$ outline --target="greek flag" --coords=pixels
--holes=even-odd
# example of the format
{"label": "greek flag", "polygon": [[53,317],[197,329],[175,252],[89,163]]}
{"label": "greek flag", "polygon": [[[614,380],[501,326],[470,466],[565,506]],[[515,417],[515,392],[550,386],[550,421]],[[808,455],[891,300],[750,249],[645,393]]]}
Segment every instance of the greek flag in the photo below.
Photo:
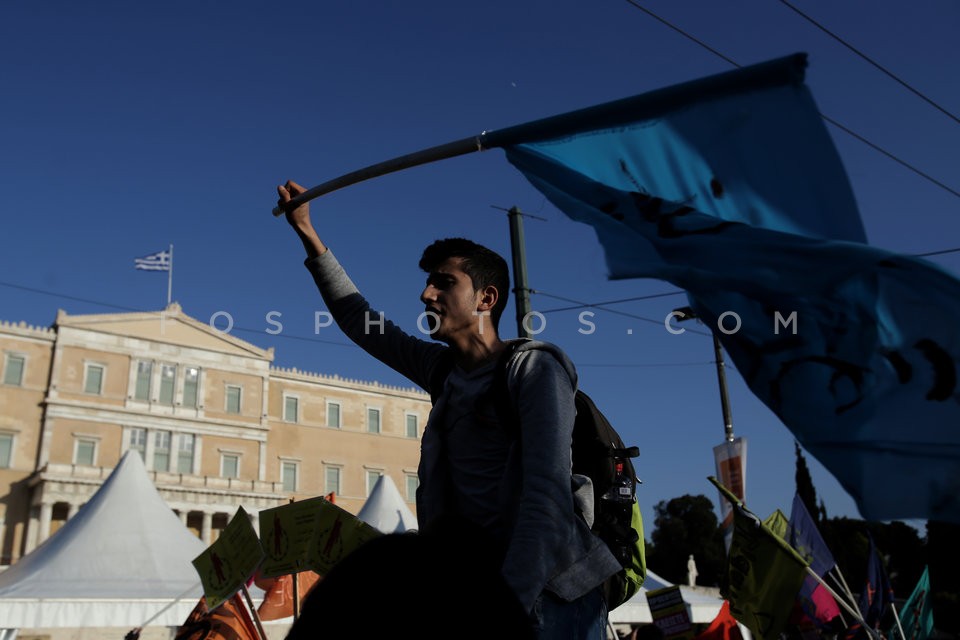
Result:
{"label": "greek flag", "polygon": [[170,271],[171,267],[171,261],[172,257],[170,251],[161,251],[156,253],[141,257],[135,258],[135,268],[139,270],[156,271]]}

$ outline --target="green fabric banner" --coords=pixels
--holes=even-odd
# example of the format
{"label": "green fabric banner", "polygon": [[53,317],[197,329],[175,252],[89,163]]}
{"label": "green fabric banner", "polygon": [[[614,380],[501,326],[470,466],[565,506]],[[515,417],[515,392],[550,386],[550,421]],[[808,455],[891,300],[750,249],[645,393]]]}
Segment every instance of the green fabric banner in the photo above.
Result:
{"label": "green fabric banner", "polygon": [[775,640],[785,627],[806,574],[807,562],[754,514],[745,509],[742,503],[712,476],[710,480],[734,506],[734,532],[728,557],[727,580],[721,594],[729,601],[731,614],[755,635],[758,640]]}

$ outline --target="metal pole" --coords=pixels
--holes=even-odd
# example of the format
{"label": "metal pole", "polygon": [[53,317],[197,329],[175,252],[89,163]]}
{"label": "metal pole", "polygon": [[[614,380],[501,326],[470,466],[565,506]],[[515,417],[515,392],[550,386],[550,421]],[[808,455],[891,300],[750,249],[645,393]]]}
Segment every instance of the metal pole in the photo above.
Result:
{"label": "metal pole", "polygon": [[524,322],[531,310],[530,305],[526,267],[525,246],[523,227],[522,214],[515,205],[508,211],[514,279],[514,289],[518,337],[529,338],[530,334]]}
{"label": "metal pole", "polygon": [[721,344],[717,336],[713,334],[715,357],[719,387],[726,442],[734,442],[734,435],[725,374],[725,366]]}
{"label": "metal pole", "polygon": [[167,307],[169,307],[171,303],[172,299],[172,287],[173,265],[173,244],[169,244],[169,259],[168,282],[167,303]]}
{"label": "metal pole", "polygon": [[[725,365],[722,348],[721,344],[715,333],[711,332],[712,334],[715,358],[724,426],[725,438],[726,442],[732,442],[735,440],[732,423],[732,419],[725,375]],[[682,307],[673,311],[678,321],[683,321],[697,318],[695,311],[690,307]]]}
{"label": "metal pole", "polygon": [[694,102],[703,102],[715,97],[756,90],[761,87],[796,86],[802,85],[806,64],[806,54],[799,53],[785,57],[643,94],[606,103],[494,131],[484,131],[479,134],[387,160],[349,173],[309,189],[286,203],[273,209],[273,216],[279,216],[315,198],[356,183],[405,169],[474,152],[535,142],[574,134],[595,128],[600,122],[605,129],[656,117]]}

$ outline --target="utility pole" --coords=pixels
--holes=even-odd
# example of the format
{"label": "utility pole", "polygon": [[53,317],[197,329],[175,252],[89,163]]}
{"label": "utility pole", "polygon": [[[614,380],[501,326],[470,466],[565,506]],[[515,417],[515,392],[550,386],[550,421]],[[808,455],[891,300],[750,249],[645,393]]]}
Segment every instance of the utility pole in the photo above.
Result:
{"label": "utility pole", "polygon": [[530,338],[530,333],[525,326],[524,321],[531,310],[527,277],[522,214],[518,207],[513,206],[508,211],[514,279],[514,288],[517,328],[518,336],[522,338]]}
{"label": "utility pole", "polygon": [[732,442],[734,439],[732,420],[727,390],[725,371],[725,366],[721,344],[714,332],[713,338],[715,357],[720,393],[722,413],[724,424],[725,438],[727,442]]}
{"label": "utility pole", "polygon": [[[720,395],[722,415],[724,426],[725,440],[730,443],[735,439],[733,429],[732,420],[725,373],[725,365],[721,343],[717,337],[715,332],[711,332],[713,342],[715,358]],[[685,307],[674,310],[678,321],[681,321],[698,318],[691,307]]]}
{"label": "utility pole", "polygon": [[[721,344],[715,332],[711,331],[714,349],[717,374],[719,386],[725,438],[723,443],[713,448],[717,474],[724,485],[741,501],[745,498],[746,439],[734,437],[725,373],[725,366]],[[720,505],[721,521],[720,528],[723,534],[726,549],[728,554],[732,543],[733,529],[733,507],[721,490]],[[684,307],[673,311],[679,321],[697,318],[693,308]]]}

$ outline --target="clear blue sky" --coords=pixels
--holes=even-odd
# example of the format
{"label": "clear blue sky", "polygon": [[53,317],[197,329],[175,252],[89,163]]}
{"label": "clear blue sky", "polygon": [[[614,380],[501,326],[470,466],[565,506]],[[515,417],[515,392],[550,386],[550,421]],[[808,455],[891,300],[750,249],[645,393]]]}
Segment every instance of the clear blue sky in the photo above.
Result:
{"label": "clear blue sky", "polygon": [[[0,10],[0,72],[5,90],[0,108],[0,208],[3,212],[0,260],[0,319],[50,325],[59,307],[73,314],[160,309],[166,303],[166,275],[134,271],[132,259],[174,245],[174,297],[189,315],[205,321],[220,310],[233,316],[235,335],[276,351],[276,365],[407,386],[406,381],[351,346],[334,327],[313,335],[313,311],[324,309],[302,264],[302,248],[284,222],[271,216],[276,184],[290,177],[310,186],[388,158],[476,134],[729,70],[731,65],[625,0],[440,2],[411,3],[286,2],[4,3]],[[705,478],[714,473],[712,447],[722,441],[723,429],[711,342],[706,332],[672,336],[659,323],[686,299],[680,295],[595,308],[596,333],[579,334],[578,310],[551,311],[577,302],[601,302],[676,291],[662,281],[607,281],[600,245],[589,228],[565,219],[495,150],[404,171],[345,189],[313,203],[318,228],[372,303],[412,332],[422,307],[417,298],[424,279],[415,266],[422,246],[436,238],[463,234],[509,255],[508,219],[498,208],[518,207],[544,219],[525,222],[532,305],[549,320],[541,338],[561,344],[578,363],[582,387],[591,393],[629,442],[640,445],[641,497],[650,531],[654,503],[688,493],[718,497]],[[642,5],[744,66],[799,51],[809,53],[808,83],[822,112],[956,191],[960,189],[960,125],[898,85],[779,1],[650,0]],[[953,0],[815,2],[796,0],[796,6],[954,114],[959,114],[960,8]],[[958,197],[830,126],[851,180],[871,244],[906,254],[958,248]],[[731,365],[728,376],[735,433],[748,439],[747,504],[760,515],[790,507],[794,489],[793,437],[774,415],[754,398]],[[858,516],[853,501],[823,468],[807,456],[828,514]],[[265,315],[280,311],[283,334],[269,337]],[[960,267],[960,252],[931,258],[951,271]],[[505,317],[505,334],[513,336],[512,308]]]}

